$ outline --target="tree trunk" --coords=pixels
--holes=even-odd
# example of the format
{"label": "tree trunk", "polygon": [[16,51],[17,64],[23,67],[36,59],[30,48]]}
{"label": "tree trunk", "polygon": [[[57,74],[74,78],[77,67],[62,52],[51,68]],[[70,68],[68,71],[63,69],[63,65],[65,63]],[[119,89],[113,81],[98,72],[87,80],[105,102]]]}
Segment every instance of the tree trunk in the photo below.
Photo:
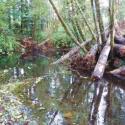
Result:
{"label": "tree trunk", "polygon": [[[96,56],[98,49],[98,44],[95,44],[95,46],[94,44],[90,50],[83,59],[82,64],[84,67],[84,69],[88,71],[92,69],[94,66],[96,62]],[[81,66],[80,64],[79,66]]]}
{"label": "tree trunk", "polygon": [[49,1],[53,8],[57,16],[60,21],[66,32],[71,38],[75,43],[77,45],[84,50],[84,49],[77,40],[68,28],[68,27],[61,16],[60,15],[56,7],[53,2],[53,0],[49,0]]}
{"label": "tree trunk", "polygon": [[23,17],[24,11],[23,13],[24,9],[23,5],[24,7],[23,2],[24,4],[23,0],[20,0],[21,4],[21,23],[20,30],[22,35],[23,33],[24,28],[23,30],[24,26],[24,21]]}
{"label": "tree trunk", "polygon": [[109,0],[109,10],[110,24],[109,22],[110,26],[110,30],[111,42],[112,51],[112,55],[113,57],[113,52],[114,42],[115,28],[115,11],[114,13],[115,9],[114,11],[115,7],[115,0]]}
{"label": "tree trunk", "polygon": [[102,78],[104,73],[107,61],[111,48],[110,44],[109,44],[110,42],[110,38],[108,38],[107,42],[102,51],[99,58],[94,70],[93,74],[92,75],[92,79],[94,80],[98,80]]}
{"label": "tree trunk", "polygon": [[83,59],[84,61],[85,59],[85,63],[89,65],[89,63],[91,68],[91,65],[95,64],[97,51],[98,51],[98,44],[97,44],[93,45],[93,46]]}
{"label": "tree trunk", "polygon": [[[73,57],[73,54],[77,53],[80,49],[80,47],[76,47],[74,48],[66,54],[56,61],[57,62],[51,63],[53,64],[57,64],[62,63],[66,60],[70,58],[72,55]],[[90,42],[92,41],[90,40],[83,42],[80,46],[84,47],[84,46]]]}
{"label": "tree trunk", "polygon": [[84,17],[84,13],[80,7],[79,2],[76,0],[75,1],[76,5],[77,5],[80,12],[85,23],[91,34],[94,40],[96,40],[96,38],[93,31],[92,30],[89,23],[88,22],[85,16]]}
{"label": "tree trunk", "polygon": [[[91,5],[92,9],[93,17],[95,28],[97,39],[96,41],[98,41],[98,43],[101,39],[99,33],[99,26],[97,22],[96,13],[95,5],[94,0],[91,0]],[[99,44],[100,44],[101,43],[99,43]]]}
{"label": "tree trunk", "polygon": [[96,10],[97,15],[97,19],[99,24],[100,33],[102,42],[105,42],[106,40],[104,31],[104,27],[102,18],[100,8],[100,4],[99,0],[95,0]]}

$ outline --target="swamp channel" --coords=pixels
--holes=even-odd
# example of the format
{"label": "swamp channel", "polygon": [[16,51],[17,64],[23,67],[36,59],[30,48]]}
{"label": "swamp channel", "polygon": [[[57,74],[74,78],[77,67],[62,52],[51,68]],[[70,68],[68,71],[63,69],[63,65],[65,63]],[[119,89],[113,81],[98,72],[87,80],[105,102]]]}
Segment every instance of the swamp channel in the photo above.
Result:
{"label": "swamp channel", "polygon": [[125,125],[125,81],[121,81],[111,77],[109,78],[105,77],[97,82],[93,82],[87,77],[80,78],[74,74],[72,72],[62,65],[49,65],[55,60],[52,58],[40,57],[33,61],[21,61],[18,55],[14,55],[7,57],[2,57],[0,63],[0,125]]}

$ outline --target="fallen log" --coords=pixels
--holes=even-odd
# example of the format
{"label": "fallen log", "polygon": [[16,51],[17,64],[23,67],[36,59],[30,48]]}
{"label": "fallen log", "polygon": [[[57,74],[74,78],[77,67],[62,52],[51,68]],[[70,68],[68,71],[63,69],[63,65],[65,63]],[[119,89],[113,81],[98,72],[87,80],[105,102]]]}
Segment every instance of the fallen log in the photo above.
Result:
{"label": "fallen log", "polygon": [[114,55],[121,57],[125,57],[125,45],[119,44],[115,44],[113,49],[114,53]]}
{"label": "fallen log", "polygon": [[113,60],[113,62],[111,62],[111,66],[118,68],[119,67],[123,65],[124,63],[125,62],[121,59],[117,57],[116,56]]}
{"label": "fallen log", "polygon": [[73,58],[70,65],[71,67],[71,69],[75,70],[81,73],[84,71],[88,71],[92,70],[95,64],[96,60],[96,54],[98,50],[98,44],[95,44],[86,55],[84,58],[84,56],[80,56]]}
{"label": "fallen log", "polygon": [[125,66],[123,66],[119,68],[109,72],[111,74],[121,79],[125,79]]}
{"label": "fallen log", "polygon": [[110,37],[109,37],[106,44],[101,52],[101,53],[99,57],[98,61],[92,74],[92,79],[94,80],[98,80],[102,78],[104,73],[107,61],[111,48],[110,43],[109,45],[110,41]]}
{"label": "fallen log", "polygon": [[[68,59],[75,53],[79,51],[81,47],[79,47],[79,46],[74,48],[66,54],[61,57],[61,58],[56,61],[52,63],[53,65],[61,63]],[[90,42],[92,41],[90,40],[84,42],[80,45],[83,47]]]}
{"label": "fallen log", "polygon": [[98,46],[100,45],[96,44],[95,44],[86,55],[83,59],[83,60],[86,65],[83,66],[88,66],[89,67],[93,66],[94,63],[95,65],[97,50],[98,52]]}
{"label": "fallen log", "polygon": [[114,42],[118,44],[122,44],[125,45],[125,37],[121,36],[115,35],[114,40]]}
{"label": "fallen log", "polygon": [[38,46],[43,46],[44,44],[49,42],[51,40],[49,38],[45,40],[38,44]]}

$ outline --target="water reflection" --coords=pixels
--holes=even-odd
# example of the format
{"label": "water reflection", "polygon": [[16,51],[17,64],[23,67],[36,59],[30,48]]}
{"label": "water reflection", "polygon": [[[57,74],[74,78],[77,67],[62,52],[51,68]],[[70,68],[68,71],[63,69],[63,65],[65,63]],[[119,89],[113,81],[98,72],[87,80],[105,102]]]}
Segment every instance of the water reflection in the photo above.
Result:
{"label": "water reflection", "polygon": [[16,79],[24,77],[24,68],[14,67],[12,71],[13,77],[13,79]]}
{"label": "water reflection", "polygon": [[[120,125],[124,125],[123,123],[124,119],[123,118],[125,115],[124,108],[125,110],[125,105],[124,100],[125,94],[124,90],[116,86],[113,86],[113,84],[104,79],[94,83],[86,80],[81,80],[77,77],[72,78],[70,75],[67,86],[64,85],[61,78],[60,79],[60,75],[55,73],[54,77],[50,77],[50,79],[48,79],[48,88],[46,87],[44,92],[39,90],[41,88],[34,86],[27,91],[29,91],[27,95],[38,103],[40,103],[39,100],[42,101],[44,100],[44,104],[47,100],[46,101],[43,97],[45,94],[45,91],[50,90],[49,91],[49,96],[55,98],[54,101],[48,98],[48,102],[49,101],[54,103],[54,108],[61,109],[62,111],[63,112],[59,112],[59,110],[54,110],[51,102],[49,106],[49,104],[47,104],[50,109],[44,116],[49,119],[45,122],[49,125],[50,121],[54,121],[50,124],[55,125],[63,125],[65,122],[68,116],[64,117],[66,112],[72,112],[73,114],[72,118],[68,118],[68,120],[72,120],[71,124],[75,124],[82,125],[85,123],[89,125],[114,125],[115,122],[120,124]],[[44,94],[43,96],[38,96],[38,91],[42,94]],[[61,101],[58,100],[59,97],[63,97]],[[116,114],[120,115],[117,117],[112,117]],[[60,122],[58,122],[58,119],[60,119]],[[66,89],[65,91],[62,90]],[[61,102],[61,105],[60,106],[60,102]]]}
{"label": "water reflection", "polygon": [[[29,64],[26,64],[20,68],[15,67],[10,69],[13,79],[25,80],[27,78],[31,78],[35,79],[30,81],[31,85],[21,91],[23,91],[28,99],[29,102],[29,99],[34,107],[35,104],[35,108],[32,113],[34,117],[38,118],[38,124],[41,125],[97,125],[124,125],[125,121],[125,81],[119,82],[121,81],[114,80],[110,78],[104,78],[97,82],[93,82],[89,80],[85,79],[79,79],[79,77],[72,74],[68,72],[63,68],[65,67],[57,66],[55,67],[47,65],[45,60],[38,60],[38,62],[33,62]],[[29,103],[25,104],[29,106]]]}
{"label": "water reflection", "polygon": [[51,79],[49,83],[49,88],[48,92],[49,90],[49,95],[52,97],[56,96],[57,89],[59,91],[58,89],[61,89],[60,86],[61,88],[60,84],[60,80],[59,75],[56,71],[51,78]]}
{"label": "water reflection", "polygon": [[51,109],[48,113],[47,111],[46,117],[46,121],[47,125],[64,125],[64,119],[61,113],[56,109]]}

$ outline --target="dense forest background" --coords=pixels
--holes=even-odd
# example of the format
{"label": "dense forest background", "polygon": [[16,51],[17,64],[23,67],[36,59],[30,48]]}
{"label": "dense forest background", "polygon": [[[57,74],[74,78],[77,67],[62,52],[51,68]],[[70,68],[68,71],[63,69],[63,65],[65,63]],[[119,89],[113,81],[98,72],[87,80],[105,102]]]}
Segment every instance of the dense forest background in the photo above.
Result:
{"label": "dense forest background", "polygon": [[[98,27],[96,22],[99,20],[95,17],[95,14],[97,5],[95,5],[94,0],[54,0],[52,1],[62,19],[63,23],[60,23],[60,20],[54,10],[52,5],[51,0],[1,0],[0,3],[0,51],[6,51],[6,50],[10,51],[15,49],[20,43],[19,44],[20,39],[24,38],[25,37],[32,37],[34,41],[36,41],[39,43],[48,38],[49,38],[58,46],[61,44],[68,44],[68,46],[72,46],[74,42],[72,41],[79,41],[79,43],[86,40],[86,39],[90,39],[91,37],[96,39],[99,34],[98,33],[109,27],[109,26],[112,22],[110,24],[110,13],[109,8],[111,8],[110,5],[114,3],[114,8],[115,8],[113,13],[115,13],[115,22],[119,23],[120,22],[124,23],[124,19],[125,15],[124,10],[124,5],[125,1],[123,0],[114,0],[108,1],[102,0],[98,1],[99,3],[100,15],[97,16],[101,16],[104,24],[103,25],[101,31],[97,32],[99,28]],[[64,32],[67,30],[68,28],[68,32]],[[61,24],[64,23],[64,25]]]}

